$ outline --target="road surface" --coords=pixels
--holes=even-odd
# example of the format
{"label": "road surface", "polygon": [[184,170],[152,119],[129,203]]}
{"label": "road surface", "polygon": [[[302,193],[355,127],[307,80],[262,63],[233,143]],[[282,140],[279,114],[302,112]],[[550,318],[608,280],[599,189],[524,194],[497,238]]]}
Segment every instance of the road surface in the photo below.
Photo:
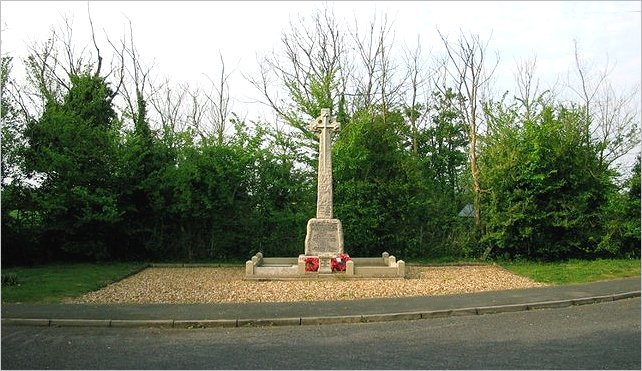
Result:
{"label": "road surface", "polygon": [[571,307],[487,315],[423,320],[336,325],[234,328],[184,329],[136,328],[94,328],[2,326],[1,369],[530,369],[641,369],[640,297],[612,302]]}

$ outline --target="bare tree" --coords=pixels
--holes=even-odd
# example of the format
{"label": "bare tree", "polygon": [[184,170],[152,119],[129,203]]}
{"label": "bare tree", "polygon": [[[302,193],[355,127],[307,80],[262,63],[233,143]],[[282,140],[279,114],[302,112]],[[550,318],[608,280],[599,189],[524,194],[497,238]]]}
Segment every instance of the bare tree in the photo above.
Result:
{"label": "bare tree", "polygon": [[459,87],[460,92],[466,99],[462,107],[468,126],[469,148],[469,159],[471,171],[474,200],[473,205],[473,215],[476,226],[480,227],[480,202],[482,190],[479,181],[479,171],[477,161],[477,142],[479,125],[482,118],[479,108],[481,103],[481,95],[498,64],[499,60],[498,55],[494,65],[488,71],[486,62],[488,41],[482,42],[477,34],[467,36],[462,33],[456,43],[450,43],[442,33],[438,31],[447,53],[450,63],[446,68],[446,72]]}
{"label": "bare tree", "polygon": [[209,135],[207,130],[204,126],[204,117],[207,110],[207,104],[201,97],[201,91],[198,87],[192,90],[186,84],[185,90],[190,99],[187,106],[186,119],[187,125],[192,128],[199,137],[204,141]]}
{"label": "bare tree", "polygon": [[94,52],[92,53],[87,44],[79,48],[75,46],[73,21],[65,17],[62,18],[62,25],[52,28],[49,38],[44,43],[36,43],[29,47],[29,54],[24,63],[26,67],[26,85],[18,87],[16,98],[24,117],[32,119],[39,116],[42,112],[46,103],[60,101],[65,94],[71,88],[70,77],[81,74],[90,74],[94,76],[103,76],[106,80],[114,74],[118,80],[114,82],[115,88],[110,97],[111,100],[118,94],[123,78],[114,73],[123,67],[122,63],[112,64],[109,71],[103,71],[103,56],[96,37],[93,22],[88,4],[87,13],[89,22],[89,26]]}
{"label": "bare tree", "polygon": [[371,111],[374,104],[376,93],[376,77],[378,61],[381,57],[383,45],[380,43],[375,30],[376,26],[376,17],[370,21],[366,35],[361,36],[356,19],[354,30],[352,33],[352,38],[356,45],[357,56],[361,67],[365,72],[365,76],[359,75],[353,76],[355,83],[357,104],[366,110]]}
{"label": "bare tree", "polygon": [[[422,56],[421,42],[418,35],[416,47],[412,50],[408,49],[405,50],[405,62],[408,78],[407,83],[410,85],[406,93],[409,97],[406,106],[406,115],[409,121],[411,130],[411,149],[414,154],[418,154],[418,143],[419,127],[420,121],[427,111],[428,105],[420,103],[422,92],[429,78],[425,74],[425,68]],[[429,98],[425,97],[424,101]]]}
{"label": "bare tree", "polygon": [[[309,130],[307,125],[310,118],[318,116],[322,107],[336,111],[341,97],[344,93],[341,89],[345,86],[342,76],[342,57],[344,53],[344,37],[332,12],[326,8],[323,12],[316,12],[309,21],[302,17],[297,24],[291,23],[290,31],[282,34],[283,55],[274,52],[260,62],[259,78],[247,78],[260,92],[264,99],[263,103],[269,106],[277,113],[279,118],[283,120],[303,137],[302,144],[310,148],[315,148],[314,142],[316,138]],[[280,97],[279,92],[287,92],[287,100]]]}
{"label": "bare tree", "polygon": [[[66,76],[77,75],[82,72],[84,62],[82,56],[85,54],[86,46],[81,50],[80,55],[76,55],[76,51],[74,47],[73,38],[73,24],[68,18],[64,18],[64,27],[60,30],[62,45],[66,63],[61,63],[61,67],[64,71]],[[91,30],[93,36],[93,26],[90,15],[89,15]]]}
{"label": "bare tree", "polygon": [[535,76],[537,57],[529,60],[524,60],[517,62],[517,70],[515,74],[515,78],[517,86],[517,93],[516,100],[522,103],[525,110],[524,118],[528,121],[530,121],[534,113],[534,106],[536,103],[537,98],[539,94],[539,81],[535,81]]}
{"label": "bare tree", "polygon": [[639,100],[640,85],[634,86],[627,92],[616,92],[609,80],[611,70],[608,64],[600,71],[595,71],[582,60],[577,41],[574,44],[575,70],[578,80],[577,84],[568,83],[570,88],[581,100],[587,122],[585,126],[585,140],[587,144],[592,143],[596,145],[600,152],[600,165],[608,167],[612,166],[639,145],[640,129],[639,107],[635,105]]}
{"label": "bare tree", "polygon": [[185,103],[189,88],[185,85],[173,88],[169,80],[167,80],[152,92],[150,95],[149,101],[159,121],[160,126],[164,132],[173,134],[184,130],[187,125],[187,120],[185,119],[184,108],[187,103]]}
{"label": "bare tree", "polygon": [[120,77],[126,81],[121,88],[125,103],[125,116],[131,118],[135,126],[140,123],[140,119],[147,119],[149,124],[161,129],[164,136],[172,137],[177,133],[189,130],[203,141],[215,134],[219,143],[223,143],[223,135],[230,110],[229,87],[228,82],[230,74],[226,71],[223,57],[220,53],[221,67],[221,76],[216,82],[207,76],[211,84],[211,92],[206,92],[199,87],[192,87],[187,83],[172,84],[167,77],[161,84],[155,84],[151,75],[152,68],[144,64],[134,42],[133,28],[130,20],[129,25],[129,33],[116,45],[110,41],[114,52],[122,62],[123,67],[120,72]]}
{"label": "bare tree", "polygon": [[356,57],[356,69],[352,76],[354,95],[354,106],[362,108],[374,116],[379,111],[385,123],[389,110],[402,102],[403,88],[410,71],[400,76],[398,67],[392,57],[392,48],[394,44],[394,35],[391,22],[389,23],[386,14],[380,22],[375,15],[371,18],[365,32],[360,31],[357,20],[351,33],[352,39],[355,45]]}
{"label": "bare tree", "polygon": [[129,36],[126,35],[121,39],[119,47],[109,40],[114,52],[119,58],[121,67],[118,72],[119,83],[115,93],[122,90],[126,105],[125,112],[127,117],[131,118],[135,125],[141,125],[147,114],[145,92],[148,87],[151,68],[144,65],[135,44],[132,24],[130,19],[129,24]]}
{"label": "bare tree", "polygon": [[380,64],[380,81],[381,111],[384,124],[387,118],[387,114],[390,109],[400,104],[402,99],[402,90],[405,84],[408,75],[398,75],[399,70],[394,60],[391,56],[393,51],[392,46],[395,44],[394,39],[394,33],[391,33],[392,23],[388,26],[387,17],[384,17],[384,21],[380,29],[379,36],[379,41],[381,53]]}
{"label": "bare tree", "polygon": [[230,106],[229,85],[228,81],[231,73],[226,73],[225,62],[222,54],[219,51],[219,56],[221,64],[221,68],[219,77],[217,81],[213,81],[208,75],[207,77],[210,82],[212,88],[211,92],[205,95],[208,103],[208,114],[213,127],[214,134],[216,137],[219,145],[223,143],[223,138],[231,108]]}
{"label": "bare tree", "polygon": [[27,88],[24,92],[29,96],[28,100],[41,110],[48,101],[58,101],[69,88],[67,80],[68,76],[61,76],[58,52],[58,37],[55,30],[51,30],[51,35],[43,44],[30,46],[30,54],[24,62],[27,70]]}

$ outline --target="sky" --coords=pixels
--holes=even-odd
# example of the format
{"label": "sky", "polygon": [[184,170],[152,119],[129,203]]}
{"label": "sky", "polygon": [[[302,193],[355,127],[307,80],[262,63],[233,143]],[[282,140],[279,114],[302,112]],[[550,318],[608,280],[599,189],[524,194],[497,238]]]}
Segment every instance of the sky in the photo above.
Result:
{"label": "sky", "polygon": [[257,75],[257,60],[271,51],[279,49],[282,33],[290,28],[289,22],[308,15],[328,4],[339,20],[347,23],[366,22],[374,15],[386,14],[392,22],[396,46],[414,45],[419,35],[424,50],[441,53],[437,30],[455,40],[460,32],[478,34],[482,40],[489,40],[488,50],[499,54],[500,60],[495,76],[498,90],[514,90],[514,76],[517,61],[537,58],[537,77],[543,87],[565,79],[574,61],[574,39],[578,42],[582,56],[597,69],[612,67],[610,78],[614,85],[623,89],[639,86],[641,70],[641,3],[637,1],[544,2],[530,1],[501,1],[497,2],[467,1],[340,1],[330,2],[308,1],[179,1],[49,1],[43,2],[2,0],[1,4],[1,55],[10,55],[17,59],[26,58],[28,45],[47,40],[51,28],[60,26],[64,16],[73,21],[74,37],[78,44],[91,45],[87,12],[88,4],[99,44],[107,46],[105,35],[114,40],[120,39],[131,22],[136,45],[143,59],[152,64],[157,74],[167,76],[173,81],[200,85],[205,79],[204,74],[215,77],[218,73],[218,52],[224,56],[227,70],[234,70],[230,80],[230,93],[234,100],[232,110],[242,114],[252,110],[249,103],[259,98],[258,93],[242,75]]}

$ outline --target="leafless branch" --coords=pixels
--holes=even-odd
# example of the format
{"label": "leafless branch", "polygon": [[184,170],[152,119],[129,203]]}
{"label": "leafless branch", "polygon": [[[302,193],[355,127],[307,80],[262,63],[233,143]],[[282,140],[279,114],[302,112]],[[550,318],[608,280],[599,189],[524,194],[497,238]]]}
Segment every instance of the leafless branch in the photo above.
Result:
{"label": "leafless branch", "polygon": [[103,57],[101,55],[100,50],[96,41],[93,23],[89,6],[89,2],[88,1],[87,6],[88,18],[89,20],[91,31],[92,40],[97,53],[97,65],[96,70],[94,75],[99,77],[101,70]]}

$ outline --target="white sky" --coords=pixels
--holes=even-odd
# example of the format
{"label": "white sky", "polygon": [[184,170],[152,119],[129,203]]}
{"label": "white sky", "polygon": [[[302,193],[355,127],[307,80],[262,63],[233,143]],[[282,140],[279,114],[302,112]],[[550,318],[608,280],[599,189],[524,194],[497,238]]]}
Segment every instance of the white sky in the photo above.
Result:
{"label": "white sky", "polygon": [[[336,17],[352,24],[355,17],[365,22],[376,13],[386,13],[393,22],[396,43],[413,45],[420,34],[424,51],[440,51],[437,29],[454,39],[460,31],[476,33],[484,40],[490,38],[489,50],[499,52],[500,64],[496,72],[498,90],[514,90],[515,61],[537,57],[537,76],[545,86],[565,77],[573,62],[573,39],[578,41],[582,55],[600,69],[608,63],[613,68],[611,79],[615,86],[630,88],[640,84],[641,64],[641,6],[639,1],[544,2],[506,1],[497,2],[431,1],[338,1],[327,3],[334,8]],[[198,1],[194,2],[152,1],[93,1],[89,3],[95,29],[104,49],[110,48],[104,37],[105,33],[115,42],[124,35],[130,18],[133,25],[135,44],[144,60],[154,63],[154,71],[176,83],[185,82],[192,84],[204,81],[203,73],[216,77],[218,71],[218,51],[224,55],[227,70],[236,70],[230,81],[232,98],[237,99],[232,110],[242,114],[250,110],[244,101],[260,98],[240,74],[256,75],[258,58],[279,47],[281,32],[289,29],[289,19],[311,15],[314,10],[322,8],[324,3],[316,1],[234,1]],[[74,35],[78,45],[89,45],[89,26],[87,16],[87,1],[9,1],[3,0],[1,4],[1,51],[18,59],[26,57],[27,46],[48,39],[50,28],[62,25],[63,15],[73,20]],[[14,64],[14,70],[23,69],[19,64]]]}

